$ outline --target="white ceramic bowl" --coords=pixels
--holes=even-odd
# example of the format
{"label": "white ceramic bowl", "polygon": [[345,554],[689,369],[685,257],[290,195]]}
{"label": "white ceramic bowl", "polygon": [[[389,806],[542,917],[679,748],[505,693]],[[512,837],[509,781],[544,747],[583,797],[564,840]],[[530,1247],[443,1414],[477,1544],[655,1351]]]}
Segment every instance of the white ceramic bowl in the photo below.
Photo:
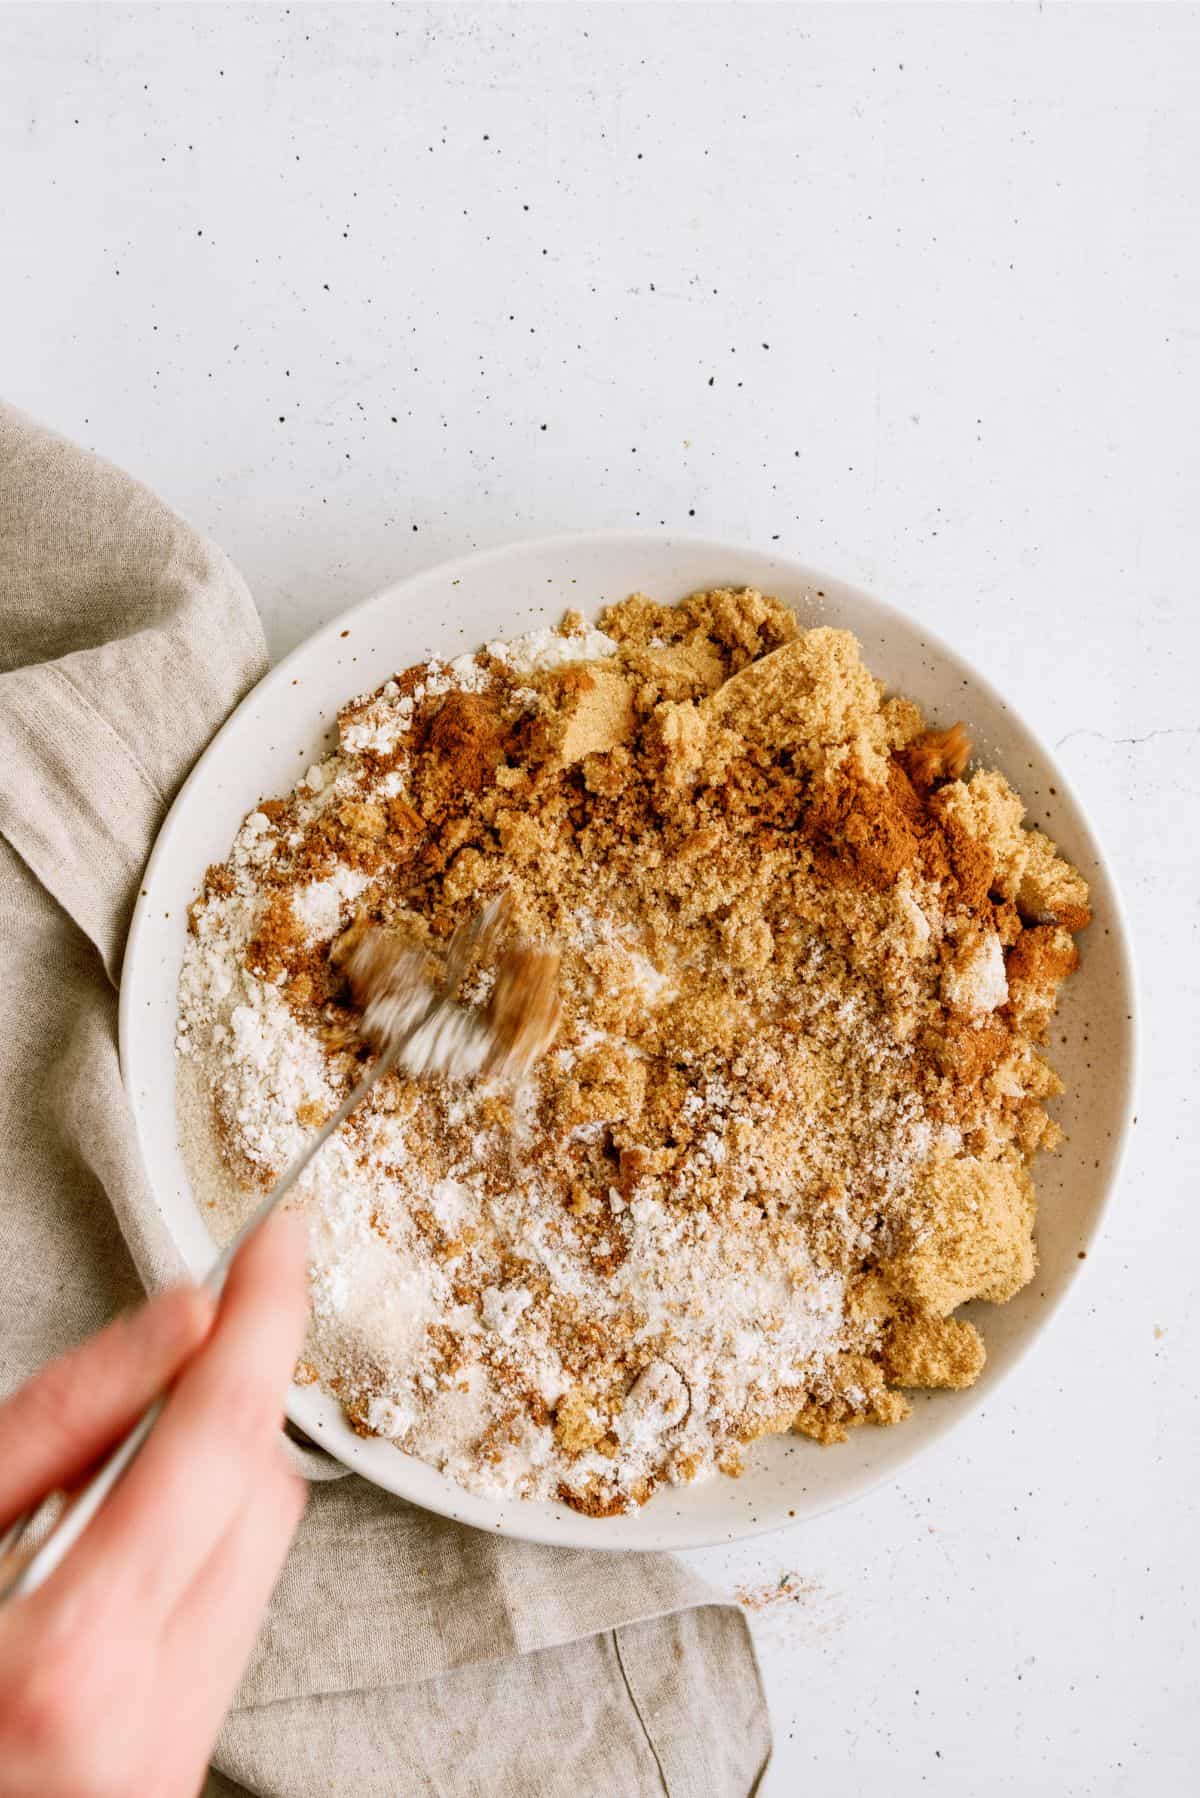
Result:
{"label": "white ceramic bowl", "polygon": [[1047,1322],[1079,1270],[1116,1177],[1132,1105],[1135,1053],[1131,959],[1114,883],[1080,806],[1050,754],[983,678],[915,621],[867,594],[787,560],[727,544],[645,533],[603,533],[530,541],[448,563],[395,585],[337,618],[270,672],[229,719],[196,765],[169,814],[149,862],[129,941],[121,992],[121,1057],[145,1162],[164,1217],[190,1270],[201,1275],[214,1249],[189,1189],[175,1117],[173,1039],[186,910],[210,862],[223,860],[243,817],[262,797],[287,792],[307,767],[332,747],[338,705],[431,653],[446,657],[556,619],[568,605],[588,613],[639,588],[668,601],[701,587],[754,585],[792,604],[804,624],[833,623],[855,631],[871,671],[920,702],[935,722],[965,718],[982,759],[1003,770],[1091,885],[1096,920],[1083,939],[1083,969],[1068,987],[1054,1030],[1053,1059],[1068,1088],[1056,1111],[1068,1135],[1062,1152],[1039,1162],[1039,1271],[1033,1283],[1006,1307],[974,1306],[989,1349],[986,1371],[970,1393],[917,1394],[913,1417],[897,1429],[856,1431],[847,1444],[826,1449],[794,1436],[754,1444],[745,1476],[662,1491],[634,1515],[592,1521],[556,1504],[476,1497],[388,1443],[354,1435],[334,1400],[315,1387],[292,1388],[287,1410],[294,1423],[360,1474],[405,1498],[469,1524],[532,1540],[613,1549],[666,1548],[732,1540],[814,1515],[866,1490],[904,1465],[988,1398]]}

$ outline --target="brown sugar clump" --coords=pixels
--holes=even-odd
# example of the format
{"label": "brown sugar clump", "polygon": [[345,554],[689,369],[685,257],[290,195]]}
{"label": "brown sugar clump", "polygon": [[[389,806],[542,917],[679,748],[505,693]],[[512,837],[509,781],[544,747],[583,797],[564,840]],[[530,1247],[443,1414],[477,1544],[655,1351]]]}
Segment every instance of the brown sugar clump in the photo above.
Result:
{"label": "brown sugar clump", "polygon": [[1004,1304],[1032,1278],[1036,1262],[1033,1238],[1035,1207],[1032,1182],[1020,1161],[1011,1156],[988,1163],[967,1158],[936,1160],[918,1172],[910,1200],[908,1230],[911,1247],[880,1262],[882,1274],[903,1298],[936,1318],[944,1318],[966,1301],[977,1298]]}
{"label": "brown sugar clump", "polygon": [[868,1424],[883,1427],[904,1421],[912,1407],[903,1394],[888,1387],[883,1368],[874,1357],[861,1353],[841,1355],[832,1374],[832,1390],[811,1402],[792,1418],[790,1426],[793,1431],[826,1445],[844,1442],[850,1429]]}
{"label": "brown sugar clump", "polygon": [[735,730],[750,742],[790,753],[794,760],[814,771],[843,765],[853,754],[864,779],[876,782],[886,776],[886,763],[882,755],[884,736],[879,710],[879,687],[862,665],[856,640],[849,632],[822,627],[802,634],[767,656],[747,665],[703,703],[706,716]]}
{"label": "brown sugar clump", "polygon": [[1070,933],[1085,928],[1091,917],[1087,884],[1077,870],[1060,857],[1053,842],[1040,831],[1034,829],[1025,833],[1025,853],[1016,894],[1016,904],[1021,916],[1039,925],[1057,924]]}
{"label": "brown sugar clump", "polygon": [[1083,929],[1090,920],[1087,884],[1078,871],[1058,855],[1055,844],[1039,830],[1023,828],[1024,804],[998,772],[979,769],[966,784],[956,781],[942,789],[936,798],[943,817],[959,826],[988,857],[990,886],[1005,900],[1014,901],[1022,918],[1037,924],[1059,924],[1071,932]]}
{"label": "brown sugar clump", "polygon": [[675,605],[661,604],[640,593],[603,610],[599,626],[627,652],[683,643],[693,648],[703,645],[718,656],[726,676],[798,636],[795,614],[779,600],[754,589],[721,589],[697,592]]}
{"label": "brown sugar clump", "polygon": [[388,826],[386,809],[379,802],[349,801],[339,808],[337,821],[348,839],[373,844],[385,836]]}
{"label": "brown sugar clump", "polygon": [[600,1122],[620,1122],[636,1124],[645,1101],[648,1073],[645,1063],[622,1048],[605,1045],[588,1051],[577,1059],[570,1077],[563,1082],[558,1095],[559,1116],[570,1129]]}
{"label": "brown sugar clump", "polygon": [[1026,833],[1022,827],[1024,804],[998,772],[978,769],[966,784],[957,780],[940,789],[933,802],[941,817],[958,825],[965,836],[977,844],[987,863],[989,885],[1006,899],[1015,898],[1026,856]]}
{"label": "brown sugar clump", "polygon": [[646,728],[646,745],[669,788],[677,789],[694,784],[705,764],[708,735],[707,720],[694,703],[668,701],[658,706]]}
{"label": "brown sugar clump", "polygon": [[716,690],[725,679],[725,666],[719,650],[706,639],[700,641],[663,644],[628,653],[623,664],[636,686],[640,703],[644,710],[657,703],[699,699]]}
{"label": "brown sugar clump", "polygon": [[544,734],[556,763],[564,767],[593,754],[604,754],[627,742],[634,733],[635,725],[630,682],[620,674],[602,669],[580,669],[572,680],[557,679],[546,693],[554,708]]}
{"label": "brown sugar clump", "polygon": [[583,1390],[579,1388],[572,1388],[559,1400],[554,1417],[554,1434],[561,1447],[570,1455],[579,1455],[594,1447],[605,1436],[606,1424],[598,1419]]}
{"label": "brown sugar clump", "polygon": [[950,1317],[938,1318],[918,1313],[895,1320],[885,1333],[882,1360],[883,1370],[888,1380],[896,1386],[930,1388],[964,1388],[972,1385],[984,1366],[986,1351],[982,1338],[971,1323]]}

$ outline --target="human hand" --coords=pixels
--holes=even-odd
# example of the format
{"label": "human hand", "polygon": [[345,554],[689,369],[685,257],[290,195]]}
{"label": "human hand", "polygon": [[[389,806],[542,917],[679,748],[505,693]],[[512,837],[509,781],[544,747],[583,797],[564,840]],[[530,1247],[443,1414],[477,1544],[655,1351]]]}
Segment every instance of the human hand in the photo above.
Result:
{"label": "human hand", "polygon": [[284,1393],[298,1353],[306,1319],[305,1231],[293,1214],[276,1213],[247,1241],[233,1262],[219,1306],[200,1289],[172,1289],[48,1366],[0,1406],[0,1529],[49,1492],[78,1481],[168,1385],[171,1397],[143,1449],[56,1571],[35,1591],[0,1610],[0,1798],[194,1798],[305,1502],[306,1487],[287,1467],[279,1438]]}

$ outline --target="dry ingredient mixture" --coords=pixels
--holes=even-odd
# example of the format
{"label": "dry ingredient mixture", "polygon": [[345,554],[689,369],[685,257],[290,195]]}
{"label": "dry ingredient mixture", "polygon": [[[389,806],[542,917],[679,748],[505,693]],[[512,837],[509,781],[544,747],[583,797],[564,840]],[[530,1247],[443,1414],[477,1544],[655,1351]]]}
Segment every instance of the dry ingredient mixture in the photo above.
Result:
{"label": "dry ingredient mixture", "polygon": [[[489,897],[506,891],[520,936],[562,951],[557,1042],[524,1083],[392,1075],[316,1161],[300,1192],[312,1221],[312,1326],[301,1377],[324,1381],[362,1432],[388,1437],[473,1490],[556,1498],[595,1516],[641,1504],[659,1483],[739,1471],[747,1442],[789,1429],[828,1443],[907,1415],[905,1388],[969,1386],[985,1361],[977,1328],[953,1314],[969,1300],[1007,1301],[1034,1273],[1032,1157],[1059,1136],[1043,1104],[1062,1087],[1039,1050],[1088,914],[1088,891],[997,772],[970,772],[963,730],[931,731],[914,703],[882,692],[847,631],[800,628],[788,607],[755,591],[719,590],[665,606],[638,594],[600,615],[406,671],[341,712],[339,748],[287,795],[254,810],[194,905],[180,992],[181,1103],[218,1147],[217,1229],[229,1233],[353,1081],[366,1048],[356,1042],[345,955],[369,923],[436,962],[456,924]],[[494,971],[475,967],[466,997],[485,1002]]]}

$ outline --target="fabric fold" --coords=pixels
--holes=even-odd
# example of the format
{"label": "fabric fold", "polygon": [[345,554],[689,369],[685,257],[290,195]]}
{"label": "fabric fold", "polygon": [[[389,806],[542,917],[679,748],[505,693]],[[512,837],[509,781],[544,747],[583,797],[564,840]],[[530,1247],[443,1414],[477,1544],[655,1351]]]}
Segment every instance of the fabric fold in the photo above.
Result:
{"label": "fabric fold", "polygon": [[0,828],[55,899],[95,943],[114,982],[140,873],[169,800],[228,709],[266,671],[265,641],[247,589],[227,559],[145,488],[10,408],[0,408],[0,592],[3,596],[0,671]]}
{"label": "fabric fold", "polygon": [[[420,1681],[463,1666],[541,1651],[605,1630],[723,1601],[706,1584],[672,1556],[654,1554],[619,1556],[498,1539],[418,1509],[353,1478],[313,1497],[320,1512],[320,1554],[291,1558],[261,1635],[243,1687],[248,1700],[261,1705],[311,1692],[327,1695]],[[347,1617],[344,1602],[347,1582],[365,1579],[369,1585]]]}
{"label": "fabric fold", "polygon": [[[151,841],[164,812],[164,800],[143,769],[107,723],[55,663],[0,675],[0,766],[10,772],[0,790],[0,829],[50,894],[76,922],[99,951],[114,986],[143,861],[139,846]],[[107,767],[116,757],[124,777],[100,794],[78,780],[76,770]],[[23,769],[22,790],[16,790],[12,773]],[[45,802],[48,791],[63,795],[54,805]]]}

